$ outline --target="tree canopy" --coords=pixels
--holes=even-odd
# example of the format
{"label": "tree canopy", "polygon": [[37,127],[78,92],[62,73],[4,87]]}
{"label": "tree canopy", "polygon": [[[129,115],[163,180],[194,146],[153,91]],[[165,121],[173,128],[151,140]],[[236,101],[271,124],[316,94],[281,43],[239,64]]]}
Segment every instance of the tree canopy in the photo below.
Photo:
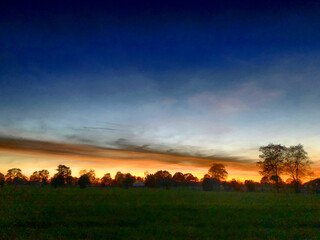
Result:
{"label": "tree canopy", "polygon": [[226,180],[227,176],[228,176],[228,172],[226,170],[224,165],[222,164],[214,163],[209,170],[208,173],[210,177],[215,179],[219,181]]}

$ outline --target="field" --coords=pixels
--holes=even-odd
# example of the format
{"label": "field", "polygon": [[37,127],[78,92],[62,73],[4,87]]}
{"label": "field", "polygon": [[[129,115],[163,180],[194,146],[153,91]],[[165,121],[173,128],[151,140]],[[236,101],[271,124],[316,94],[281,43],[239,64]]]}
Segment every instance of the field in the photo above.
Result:
{"label": "field", "polygon": [[209,192],[186,190],[138,189],[79,189],[75,188],[67,189],[61,189],[45,188],[41,189],[25,188],[8,188],[0,190],[0,239],[320,239],[320,195],[306,195],[263,193],[245,193]]}

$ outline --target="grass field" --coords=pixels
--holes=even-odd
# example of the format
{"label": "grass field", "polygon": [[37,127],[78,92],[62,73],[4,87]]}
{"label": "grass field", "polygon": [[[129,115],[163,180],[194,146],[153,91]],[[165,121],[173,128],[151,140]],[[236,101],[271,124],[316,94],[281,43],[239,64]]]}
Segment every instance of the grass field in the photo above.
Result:
{"label": "grass field", "polygon": [[320,239],[320,195],[306,195],[263,193],[232,193],[222,192],[218,193],[186,190],[137,189],[126,190],[122,189],[61,189],[45,188],[41,189],[17,188],[5,188],[0,191],[0,239]]}

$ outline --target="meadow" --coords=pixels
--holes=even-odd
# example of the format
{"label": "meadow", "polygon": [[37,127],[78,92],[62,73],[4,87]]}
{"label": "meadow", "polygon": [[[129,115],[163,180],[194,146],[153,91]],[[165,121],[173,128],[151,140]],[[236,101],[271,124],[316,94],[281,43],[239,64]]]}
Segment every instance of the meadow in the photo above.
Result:
{"label": "meadow", "polygon": [[320,239],[320,195],[274,193],[216,192],[194,191],[196,190],[134,189],[127,190],[115,188],[111,189],[89,188],[85,189],[73,188],[22,188],[6,187],[0,190],[0,239]]}

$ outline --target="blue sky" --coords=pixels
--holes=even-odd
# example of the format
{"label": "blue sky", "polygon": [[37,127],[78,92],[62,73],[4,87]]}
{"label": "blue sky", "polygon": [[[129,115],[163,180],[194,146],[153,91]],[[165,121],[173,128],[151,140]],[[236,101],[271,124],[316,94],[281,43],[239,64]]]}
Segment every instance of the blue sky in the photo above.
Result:
{"label": "blue sky", "polygon": [[320,153],[318,146],[320,139],[319,117],[320,37],[319,4],[315,1],[302,2],[298,1],[231,1],[227,3],[181,1],[156,3],[152,1],[98,1],[94,3],[74,1],[41,2],[1,1],[0,16],[0,135],[5,136],[82,143],[108,147],[123,148],[133,145],[149,149],[160,149],[166,151],[188,152],[193,154],[237,156],[253,160],[258,159],[258,146],[272,142],[288,145],[302,143],[316,162]]}

